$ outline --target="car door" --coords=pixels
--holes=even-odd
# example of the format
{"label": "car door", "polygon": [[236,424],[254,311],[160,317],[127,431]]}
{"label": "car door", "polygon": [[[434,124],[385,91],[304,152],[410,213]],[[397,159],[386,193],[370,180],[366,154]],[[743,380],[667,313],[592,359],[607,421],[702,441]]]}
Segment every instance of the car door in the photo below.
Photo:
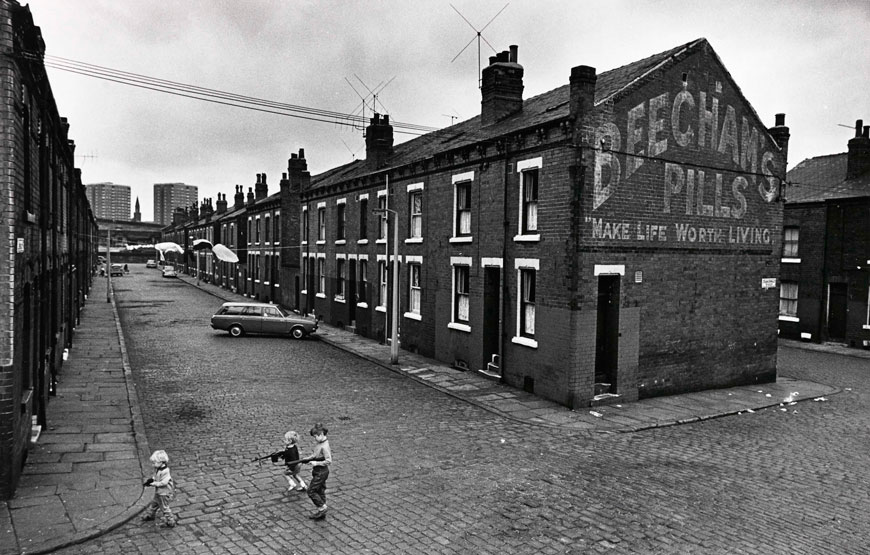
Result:
{"label": "car door", "polygon": [[263,307],[262,329],[262,333],[273,334],[278,334],[287,333],[288,331],[285,320],[276,307]]}
{"label": "car door", "polygon": [[262,307],[253,306],[249,306],[245,308],[241,317],[242,325],[245,331],[249,333],[262,333],[262,322],[263,318],[262,311]]}

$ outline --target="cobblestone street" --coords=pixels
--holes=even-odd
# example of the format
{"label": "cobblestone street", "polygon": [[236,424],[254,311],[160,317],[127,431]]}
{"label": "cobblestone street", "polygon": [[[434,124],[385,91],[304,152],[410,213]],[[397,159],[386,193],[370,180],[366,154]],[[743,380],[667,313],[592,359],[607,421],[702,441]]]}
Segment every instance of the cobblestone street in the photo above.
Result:
{"label": "cobblestone street", "polygon": [[[128,277],[117,280],[115,291],[151,450],[166,449],[179,492],[174,503],[180,524],[172,530],[132,521],[105,535],[60,553],[297,553],[301,554],[560,553],[745,553],[772,554],[865,553],[870,527],[864,515],[870,496],[862,471],[870,461],[865,438],[870,422],[870,359],[780,347],[779,371],[782,375],[834,385],[844,390],[824,400],[630,434],[583,433],[529,425],[506,419],[312,339],[299,341],[276,337],[232,337],[209,328],[208,319],[222,301],[202,291],[138,266]],[[299,430],[304,453],[314,446],[306,431],[319,420],[328,427],[334,460],[327,486],[330,514],[319,522],[306,518],[313,507],[305,494],[287,492],[280,466],[250,462],[279,448],[284,431]]]}

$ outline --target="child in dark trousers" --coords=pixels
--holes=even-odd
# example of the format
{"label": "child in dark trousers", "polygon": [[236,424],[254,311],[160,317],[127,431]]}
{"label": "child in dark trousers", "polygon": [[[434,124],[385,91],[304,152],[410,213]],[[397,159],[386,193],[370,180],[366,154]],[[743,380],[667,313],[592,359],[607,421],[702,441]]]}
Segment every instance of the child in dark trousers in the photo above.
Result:
{"label": "child in dark trousers", "polygon": [[308,495],[317,509],[308,516],[312,519],[320,519],[324,518],[328,510],[326,502],[326,481],[329,475],[329,466],[332,462],[331,451],[327,437],[328,429],[318,422],[310,431],[310,435],[314,438],[317,443],[311,455],[307,458],[312,459],[307,463],[312,465],[312,477],[308,489]]}

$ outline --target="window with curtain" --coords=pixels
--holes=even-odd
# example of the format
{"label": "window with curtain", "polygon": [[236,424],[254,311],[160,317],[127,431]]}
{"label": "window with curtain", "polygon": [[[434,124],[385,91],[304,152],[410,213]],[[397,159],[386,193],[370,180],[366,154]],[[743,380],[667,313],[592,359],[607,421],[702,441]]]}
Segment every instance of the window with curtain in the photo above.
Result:
{"label": "window with curtain", "polygon": [[359,279],[359,283],[358,302],[367,302],[367,260],[361,258],[358,263]]}
{"label": "window with curtain", "polygon": [[798,257],[799,235],[799,227],[785,227],[783,234],[783,252],[782,256],[785,258],[794,258]]}
{"label": "window with curtain", "polygon": [[255,220],[255,240],[259,245],[261,238],[261,222],[259,218]]}
{"label": "window with curtain", "polygon": [[317,258],[317,274],[318,286],[317,293],[325,293],[325,284],[326,280],[325,271],[325,258]]}
{"label": "window with curtain", "polygon": [[422,237],[422,202],[423,198],[422,191],[415,191],[409,194],[409,237],[416,238]]}
{"label": "window with curtain", "polygon": [[273,237],[273,243],[277,244],[280,243],[281,234],[280,223],[280,214],[275,214],[273,221],[274,230]]}
{"label": "window with curtain", "polygon": [[538,231],[537,220],[538,194],[538,181],[539,173],[537,168],[528,170],[522,172],[522,233],[529,233]]}
{"label": "window with curtain", "polygon": [[535,293],[536,271],[532,269],[521,269],[520,274],[521,286],[520,329],[521,335],[528,337],[534,337],[535,333]]}
{"label": "window with curtain", "polygon": [[[378,239],[386,239],[387,230],[388,214],[389,213],[383,212],[379,214],[379,222]],[[385,195],[378,197],[378,210],[386,210],[386,205],[387,199]]]}
{"label": "window with curtain", "polygon": [[271,242],[271,234],[270,219],[267,215],[264,220],[264,240],[267,244]]}
{"label": "window with curtain", "polygon": [[455,320],[466,324],[469,320],[469,306],[470,302],[469,295],[469,276],[470,274],[468,266],[454,266],[454,285],[455,289],[454,296],[454,308]]}
{"label": "window with curtain", "polygon": [[378,261],[379,289],[378,306],[385,307],[387,302],[387,292],[388,275],[386,261]]}
{"label": "window with curtain", "polygon": [[336,259],[336,299],[344,299],[346,294],[346,278],[345,273],[346,263],[346,259]]}
{"label": "window with curtain", "polygon": [[795,282],[781,281],[780,304],[780,309],[779,314],[783,316],[797,317],[798,294],[798,283]]}
{"label": "window with curtain", "polygon": [[456,183],[456,219],[456,236],[466,236],[471,234],[471,181],[462,182]]}
{"label": "window with curtain", "polygon": [[409,312],[416,314],[420,314],[421,306],[421,285],[420,280],[421,268],[421,264],[409,264]]}

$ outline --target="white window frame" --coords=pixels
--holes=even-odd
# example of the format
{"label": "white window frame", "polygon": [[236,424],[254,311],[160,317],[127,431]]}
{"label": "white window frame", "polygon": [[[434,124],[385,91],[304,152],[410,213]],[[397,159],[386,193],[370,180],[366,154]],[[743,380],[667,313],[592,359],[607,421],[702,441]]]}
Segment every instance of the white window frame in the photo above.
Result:
{"label": "white window frame", "polygon": [[[384,244],[387,242],[388,224],[388,212],[378,215],[378,235],[376,239],[376,244]],[[386,189],[377,191],[377,210],[386,210],[388,202],[387,195],[388,191]]]}
{"label": "white window frame", "polygon": [[308,205],[302,207],[302,238],[301,245],[308,245],[309,231],[309,220]]}
{"label": "white window frame", "polygon": [[[423,257],[409,255],[405,257],[405,263],[408,269],[408,311],[403,314],[405,318],[417,320],[422,320],[422,269]],[[417,295],[417,310],[414,309],[413,297],[415,290]],[[415,288],[413,284],[413,280],[415,269],[417,273],[417,287]]]}
{"label": "white window frame", "polygon": [[317,205],[318,215],[318,226],[317,239],[316,244],[321,245],[326,243],[326,202],[322,202]]}
{"label": "white window frame", "polygon": [[375,308],[376,311],[386,313],[386,303],[389,292],[388,287],[389,277],[387,256],[378,254],[377,257],[377,263],[378,295],[377,304]]}
{"label": "white window frame", "polygon": [[325,264],[325,253],[318,253],[315,266],[317,274],[316,276],[317,288],[316,296],[320,298],[326,298],[326,277],[325,273],[326,269]]}
{"label": "white window frame", "polygon": [[[405,241],[406,244],[417,243],[423,243],[423,238],[422,228],[423,226],[423,195],[424,183],[415,183],[407,186],[408,200],[408,237]],[[414,213],[414,204],[413,200],[417,195],[420,199],[420,213]],[[419,227],[418,232],[415,234],[415,227]]]}
{"label": "white window frame", "polygon": [[[367,277],[368,261],[368,254],[359,254],[357,268],[358,276],[358,289],[367,294],[366,287],[368,283]],[[363,308],[368,308],[368,297],[365,297],[365,301],[357,302],[357,306]],[[365,270],[363,267],[365,264]]]}
{"label": "white window frame", "polygon": [[[528,232],[524,230],[525,213],[526,206],[525,201],[525,172],[534,170],[538,172],[538,190],[540,195],[540,177],[542,165],[542,156],[530,159],[521,161],[517,163],[517,172],[519,176],[518,229],[517,235],[513,238],[515,242],[535,242],[540,241],[540,234],[537,229],[533,232]],[[538,199],[535,204],[539,204]]]}
{"label": "white window frame", "polygon": [[473,265],[473,259],[470,257],[450,257],[451,269],[451,320],[448,324],[449,329],[470,333],[471,332],[470,319],[471,316],[470,311],[470,291],[466,293],[468,297],[469,309],[469,323],[458,321],[456,313],[457,307],[457,285],[456,281],[457,267],[463,267],[467,268],[469,279],[469,289],[470,287],[470,276]]}
{"label": "white window frame", "polygon": [[516,259],[514,264],[515,268],[517,281],[516,304],[516,321],[515,336],[511,339],[512,343],[534,348],[538,348],[538,343],[536,339],[523,335],[521,328],[522,316],[522,280],[521,278],[523,270],[535,270],[536,291],[537,289],[537,275],[540,270],[540,264],[539,259]]}
{"label": "white window frame", "polygon": [[[779,314],[778,320],[782,321],[799,322],[800,320],[797,314],[799,298],[799,283],[795,281],[787,281],[780,280],[780,288],[779,297],[780,301]],[[783,300],[790,302],[794,302],[794,313],[787,312],[783,312],[782,307]],[[786,285],[792,286],[793,284],[795,294],[794,298],[786,297],[783,296],[784,290],[783,290]]]}
{"label": "white window frame", "polygon": [[347,284],[346,274],[347,270],[347,258],[346,254],[336,254],[336,291],[334,295],[334,301],[343,303],[346,302],[347,290],[346,292]]}
{"label": "white window frame", "polygon": [[[781,263],[800,263],[801,259],[799,258],[800,250],[800,226],[783,226],[783,233],[782,256]],[[789,231],[795,231],[797,234],[797,238],[792,241],[787,241],[787,235]],[[787,252],[787,245],[794,245],[794,252]]]}
{"label": "white window frame", "polygon": [[[473,229],[473,221],[471,221],[472,213],[471,207],[474,177],[474,170],[460,174],[456,174],[452,176],[453,197],[453,214],[452,223],[453,235],[449,240],[450,243],[467,243],[473,241],[473,235],[471,230]],[[459,235],[458,206],[458,189],[460,184],[464,185],[467,184],[469,188],[469,233],[466,235]]]}

